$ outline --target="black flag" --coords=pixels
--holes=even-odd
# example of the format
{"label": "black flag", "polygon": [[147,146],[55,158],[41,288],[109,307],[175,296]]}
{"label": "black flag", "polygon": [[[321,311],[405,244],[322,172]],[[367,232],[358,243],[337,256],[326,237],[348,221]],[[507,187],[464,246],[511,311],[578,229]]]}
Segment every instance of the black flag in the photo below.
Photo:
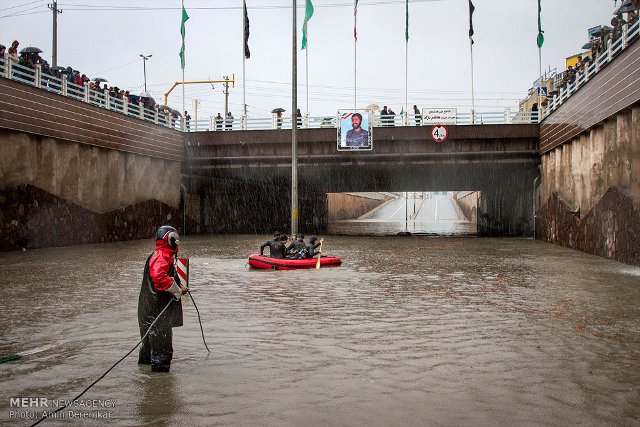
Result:
{"label": "black flag", "polygon": [[247,12],[246,1],[243,1],[244,24],[244,55],[246,59],[250,59],[250,52],[248,44],[248,41],[250,33],[249,24],[249,20]]}
{"label": "black flag", "polygon": [[472,45],[473,43],[473,38],[472,38],[474,34],[472,17],[474,12],[475,8],[471,0],[469,0],[469,15],[470,19],[469,26],[469,37],[471,40]]}

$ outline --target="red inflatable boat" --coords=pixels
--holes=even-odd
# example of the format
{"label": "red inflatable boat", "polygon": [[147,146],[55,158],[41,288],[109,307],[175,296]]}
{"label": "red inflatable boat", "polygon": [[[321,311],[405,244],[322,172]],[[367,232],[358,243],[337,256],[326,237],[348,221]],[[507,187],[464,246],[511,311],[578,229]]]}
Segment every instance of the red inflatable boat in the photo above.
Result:
{"label": "red inflatable boat", "polygon": [[[297,259],[282,259],[272,258],[256,254],[250,254],[248,261],[251,267],[259,269],[289,270],[298,269],[307,269],[316,268],[317,258]],[[333,256],[322,256],[320,260],[320,268],[341,266],[341,259]]]}

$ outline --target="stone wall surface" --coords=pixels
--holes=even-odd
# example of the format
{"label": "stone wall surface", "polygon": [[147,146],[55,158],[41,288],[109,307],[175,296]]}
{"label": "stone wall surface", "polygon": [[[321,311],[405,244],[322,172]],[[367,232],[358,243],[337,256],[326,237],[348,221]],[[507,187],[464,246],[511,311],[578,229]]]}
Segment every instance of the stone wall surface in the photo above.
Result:
{"label": "stone wall surface", "polygon": [[[153,236],[158,226],[166,224],[172,225],[181,230],[185,220],[178,209],[156,200],[149,200],[101,213],[97,213],[54,195],[32,185],[21,185],[0,190],[0,250],[5,251],[93,243],[149,238]],[[186,219],[187,227],[195,229],[193,220]]]}
{"label": "stone wall surface", "polygon": [[536,221],[536,238],[542,240],[633,265],[640,266],[640,197],[633,195],[630,191],[616,187],[611,187],[591,210],[584,217],[579,217],[579,212],[566,203],[558,193],[554,193],[537,212]]}

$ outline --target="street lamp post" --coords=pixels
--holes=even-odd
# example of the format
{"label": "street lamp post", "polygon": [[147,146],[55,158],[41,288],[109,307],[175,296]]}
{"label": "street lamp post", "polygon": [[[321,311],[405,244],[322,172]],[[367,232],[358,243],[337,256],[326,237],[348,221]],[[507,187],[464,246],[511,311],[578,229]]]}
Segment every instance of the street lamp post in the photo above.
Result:
{"label": "street lamp post", "polygon": [[146,80],[146,61],[153,56],[151,55],[146,56],[142,54],[139,56],[143,58],[143,63],[144,81],[144,89],[145,93],[147,91]]}

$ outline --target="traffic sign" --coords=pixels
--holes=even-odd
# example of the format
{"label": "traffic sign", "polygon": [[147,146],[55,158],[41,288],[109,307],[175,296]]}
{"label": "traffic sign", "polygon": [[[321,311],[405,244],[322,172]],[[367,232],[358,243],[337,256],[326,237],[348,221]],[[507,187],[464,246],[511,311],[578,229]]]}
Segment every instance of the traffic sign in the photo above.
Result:
{"label": "traffic sign", "polygon": [[448,129],[445,125],[440,124],[433,126],[431,129],[431,136],[434,141],[439,143],[443,142],[447,139],[448,135]]}

